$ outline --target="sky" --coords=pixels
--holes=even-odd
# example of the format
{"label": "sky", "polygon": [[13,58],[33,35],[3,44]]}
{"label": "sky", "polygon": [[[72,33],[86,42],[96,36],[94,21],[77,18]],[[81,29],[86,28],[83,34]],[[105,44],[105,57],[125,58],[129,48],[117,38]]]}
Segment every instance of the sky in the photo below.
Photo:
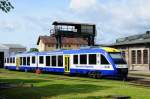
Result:
{"label": "sky", "polygon": [[37,40],[40,35],[50,35],[49,31],[53,28],[52,23],[54,21],[78,22],[82,23],[89,23],[96,24],[97,32],[96,40],[96,44],[107,44],[114,43],[117,38],[120,38],[136,34],[146,33],[144,32],[150,30],[150,0],[10,0],[12,4],[15,8],[8,13],[7,13],[0,11],[0,43],[14,43],[21,44],[29,48],[34,47],[36,47]]}

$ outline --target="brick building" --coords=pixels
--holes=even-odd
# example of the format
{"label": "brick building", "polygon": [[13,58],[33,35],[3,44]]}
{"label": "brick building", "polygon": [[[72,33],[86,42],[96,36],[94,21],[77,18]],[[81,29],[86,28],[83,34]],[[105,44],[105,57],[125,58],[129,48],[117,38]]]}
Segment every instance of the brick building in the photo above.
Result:
{"label": "brick building", "polygon": [[[38,47],[39,52],[40,51],[44,51],[55,50],[56,48],[56,41],[57,43],[55,36],[53,35],[49,35],[51,36],[39,36],[37,43]],[[88,45],[88,41],[86,39],[80,38],[76,38],[62,37],[62,43],[61,48],[64,49],[77,49],[81,46],[85,46]]]}

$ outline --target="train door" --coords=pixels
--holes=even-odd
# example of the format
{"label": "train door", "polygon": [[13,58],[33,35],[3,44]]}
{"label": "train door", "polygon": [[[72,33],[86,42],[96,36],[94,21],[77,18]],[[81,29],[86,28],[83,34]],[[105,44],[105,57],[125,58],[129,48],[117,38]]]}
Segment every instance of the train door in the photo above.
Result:
{"label": "train door", "polygon": [[4,66],[4,52],[0,52],[0,68],[3,68]]}
{"label": "train door", "polygon": [[16,69],[19,70],[20,62],[20,58],[18,57],[16,57]]}
{"label": "train door", "polygon": [[69,55],[65,55],[65,72],[70,72],[70,56]]}

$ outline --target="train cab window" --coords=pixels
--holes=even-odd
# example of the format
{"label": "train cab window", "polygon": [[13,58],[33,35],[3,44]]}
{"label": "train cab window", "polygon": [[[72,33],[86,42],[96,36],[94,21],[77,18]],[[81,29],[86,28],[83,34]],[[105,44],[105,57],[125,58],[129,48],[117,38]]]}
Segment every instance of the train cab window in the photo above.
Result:
{"label": "train cab window", "polygon": [[74,64],[78,64],[78,55],[74,55],[73,58],[73,62]]}
{"label": "train cab window", "polygon": [[46,66],[50,66],[50,56],[46,56]]}
{"label": "train cab window", "polygon": [[23,57],[23,65],[26,65],[26,57]]}
{"label": "train cab window", "polygon": [[58,67],[63,67],[63,56],[61,55],[59,56],[58,57]]}
{"label": "train cab window", "polygon": [[87,55],[85,54],[81,55],[80,56],[80,64],[87,64]]}
{"label": "train cab window", "polygon": [[13,57],[13,63],[15,63],[15,57]]}
{"label": "train cab window", "polygon": [[20,57],[20,65],[23,65],[22,59],[24,58]]}
{"label": "train cab window", "polygon": [[10,59],[10,63],[12,63],[12,56]]}
{"label": "train cab window", "polygon": [[32,64],[35,64],[35,56],[32,56]]}
{"label": "train cab window", "polygon": [[56,56],[52,56],[52,66],[56,66]]}
{"label": "train cab window", "polygon": [[89,64],[96,64],[97,60],[96,54],[89,54]]}
{"label": "train cab window", "polygon": [[105,64],[105,65],[109,64],[109,63],[105,57],[106,56],[101,55],[101,64]]}
{"label": "train cab window", "polygon": [[39,63],[42,64],[44,63],[44,57],[43,56],[39,56]]}
{"label": "train cab window", "polygon": [[30,65],[30,57],[27,57],[27,65]]}

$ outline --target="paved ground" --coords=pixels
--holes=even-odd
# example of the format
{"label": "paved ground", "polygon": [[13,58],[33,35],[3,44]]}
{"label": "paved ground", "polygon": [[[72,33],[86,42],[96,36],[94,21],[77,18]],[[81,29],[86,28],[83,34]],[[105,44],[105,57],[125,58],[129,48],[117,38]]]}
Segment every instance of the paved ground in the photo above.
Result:
{"label": "paved ground", "polygon": [[139,70],[135,70],[133,71],[129,71],[129,77],[134,77],[141,78],[145,79],[150,80],[150,71],[143,71]]}

